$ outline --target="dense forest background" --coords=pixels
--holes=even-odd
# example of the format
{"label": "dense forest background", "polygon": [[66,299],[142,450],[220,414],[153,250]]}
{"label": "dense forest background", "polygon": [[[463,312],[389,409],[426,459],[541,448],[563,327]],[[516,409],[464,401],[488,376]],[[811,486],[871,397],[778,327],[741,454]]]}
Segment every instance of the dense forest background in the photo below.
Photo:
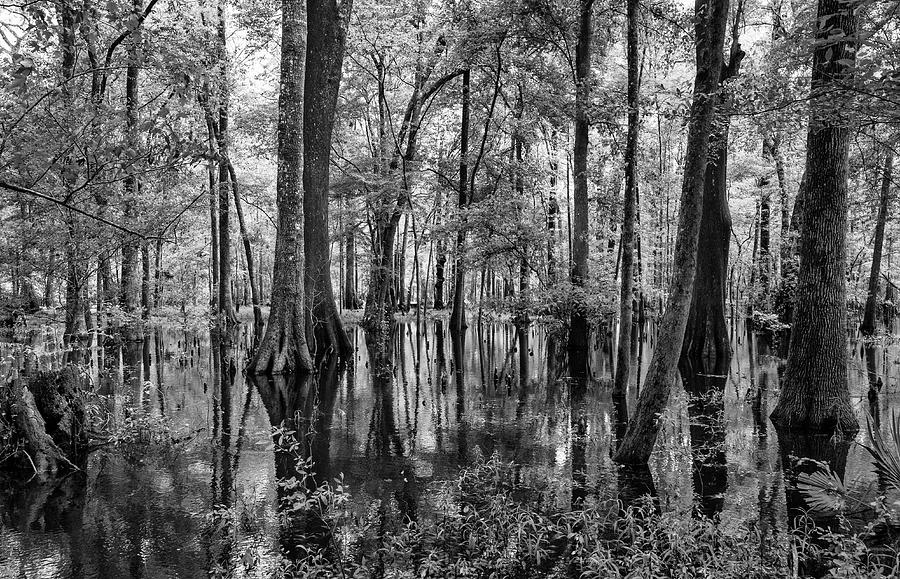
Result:
{"label": "dense forest background", "polygon": [[696,577],[896,576],[900,481],[900,417],[881,415],[897,405],[897,147],[900,136],[900,2],[896,0],[433,0],[2,0],[0,21],[0,569],[58,577],[111,572],[121,575],[299,576]]}
{"label": "dense forest background", "polygon": [[[257,373],[312,369],[315,354],[349,351],[344,320],[358,321],[376,341],[398,312],[421,318],[448,309],[451,333],[460,334],[471,320],[502,316],[522,325],[541,317],[568,332],[570,364],[576,367],[590,336],[612,334],[618,323],[617,391],[629,386],[628,345],[647,319],[658,319],[661,342],[632,426],[635,444],[645,450],[622,460],[646,461],[648,421],[664,406],[678,359],[712,367],[729,359],[725,315],[781,336],[785,351],[794,324],[789,382],[802,385],[778,412],[787,423],[858,427],[845,410],[800,401],[804,382],[845,371],[847,310],[860,314],[872,302],[862,327],[872,332],[876,310],[891,316],[895,294],[892,166],[898,113],[898,6],[896,2],[821,3],[742,0],[726,3],[495,1],[473,2],[168,2],[96,3],[63,1],[4,4],[1,11],[0,190],[2,201],[0,288],[10,324],[40,309],[55,311],[69,338],[89,341],[92,330],[155,316],[207,319],[229,326],[250,311],[261,342],[251,365]],[[839,379],[818,398],[846,398]],[[809,360],[834,354],[837,366]]]}

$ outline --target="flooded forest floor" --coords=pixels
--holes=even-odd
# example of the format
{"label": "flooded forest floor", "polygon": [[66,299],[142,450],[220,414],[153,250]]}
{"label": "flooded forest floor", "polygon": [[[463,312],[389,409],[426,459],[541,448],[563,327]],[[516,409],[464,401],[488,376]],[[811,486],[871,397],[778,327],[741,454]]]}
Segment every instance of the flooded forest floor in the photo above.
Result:
{"label": "flooded forest floor", "polygon": [[[539,322],[524,328],[499,322],[471,326],[461,345],[441,320],[399,323],[387,352],[370,353],[362,328],[348,326],[355,353],[350,364],[326,363],[315,377],[255,378],[244,373],[253,335],[246,324],[226,334],[166,324],[125,335],[96,335],[75,365],[88,385],[85,400],[89,452],[77,471],[49,478],[0,476],[0,577],[117,577],[422,576],[482,576],[492,569],[501,577],[624,576],[655,567],[667,576],[764,577],[846,571],[851,576],[893,573],[893,518],[900,498],[872,466],[872,457],[857,443],[826,444],[779,440],[767,416],[775,404],[784,363],[771,340],[735,324],[731,370],[701,403],[689,403],[683,388],[676,388],[648,469],[620,468],[610,459],[618,432],[610,391],[615,348],[610,334],[592,341],[589,380],[583,386],[570,381],[561,340]],[[850,391],[862,425],[870,415],[874,428],[888,431],[900,391],[900,347],[889,336],[867,344],[851,340]],[[7,383],[33,380],[39,371],[61,370],[74,358],[55,330],[49,327],[0,344],[0,369]],[[829,465],[852,503],[808,515],[811,497],[797,488],[792,470],[803,456]],[[631,350],[639,374],[627,392],[632,408],[654,346],[654,327],[647,325]],[[821,530],[798,539],[791,533],[805,524]],[[839,531],[851,539],[820,537],[823,531]],[[864,427],[856,442],[872,443]],[[870,387],[880,379],[883,386],[873,398]]]}

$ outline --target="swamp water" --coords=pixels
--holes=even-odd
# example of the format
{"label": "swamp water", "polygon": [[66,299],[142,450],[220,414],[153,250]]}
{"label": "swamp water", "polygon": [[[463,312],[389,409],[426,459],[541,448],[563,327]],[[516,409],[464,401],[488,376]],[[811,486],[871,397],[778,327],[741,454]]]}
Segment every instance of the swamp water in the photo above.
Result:
{"label": "swamp water", "polygon": [[[279,523],[278,479],[291,474],[283,458],[276,458],[271,428],[295,417],[296,436],[314,460],[317,477],[331,479],[341,475],[358,516],[388,511],[405,519],[427,521],[436,508],[440,486],[484,456],[516,463],[516,479],[547,488],[560,509],[654,492],[661,509],[691,515],[692,509],[718,516],[723,526],[754,525],[775,536],[786,531],[792,491],[786,486],[782,466],[786,456],[767,417],[774,405],[783,363],[763,339],[736,331],[732,344],[735,353],[721,394],[689,407],[683,388],[676,388],[648,472],[619,471],[610,458],[617,425],[610,393],[613,352],[607,339],[591,347],[591,378],[584,392],[573,389],[559,344],[539,324],[523,330],[501,323],[469,327],[464,347],[454,343],[440,321],[424,325],[400,324],[387,357],[390,369],[376,372],[362,329],[349,327],[356,350],[352,366],[322,370],[324,388],[296,380],[248,379],[244,374],[250,335],[242,325],[228,343],[209,334],[168,327],[154,329],[142,339],[94,346],[86,369],[100,398],[95,414],[108,422],[101,429],[119,436],[91,452],[86,471],[47,484],[0,481],[0,578],[135,577],[200,577],[245,567],[256,557],[255,575],[266,576],[266,555],[278,550],[284,532]],[[867,442],[864,413],[888,417],[900,390],[900,345],[863,349],[858,342],[851,346],[850,391],[863,428],[857,440]],[[843,478],[863,504],[884,493],[864,448],[849,445]],[[50,332],[32,337],[28,348],[43,368],[59,367],[63,358],[59,338]],[[0,369],[5,378],[20,363],[21,344],[0,344]],[[651,331],[633,349],[643,378],[654,345]],[[866,398],[871,378],[881,377],[885,387],[873,404]],[[629,391],[629,407],[633,408],[640,380]]]}

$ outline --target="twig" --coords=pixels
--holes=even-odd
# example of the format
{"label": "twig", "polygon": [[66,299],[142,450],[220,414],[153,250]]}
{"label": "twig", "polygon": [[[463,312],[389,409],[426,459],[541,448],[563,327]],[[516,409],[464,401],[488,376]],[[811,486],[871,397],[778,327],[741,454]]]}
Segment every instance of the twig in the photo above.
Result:
{"label": "twig", "polygon": [[34,471],[34,474],[30,477],[28,482],[30,482],[34,477],[38,475],[38,470],[29,453],[23,448],[22,447],[21,451],[28,459]]}

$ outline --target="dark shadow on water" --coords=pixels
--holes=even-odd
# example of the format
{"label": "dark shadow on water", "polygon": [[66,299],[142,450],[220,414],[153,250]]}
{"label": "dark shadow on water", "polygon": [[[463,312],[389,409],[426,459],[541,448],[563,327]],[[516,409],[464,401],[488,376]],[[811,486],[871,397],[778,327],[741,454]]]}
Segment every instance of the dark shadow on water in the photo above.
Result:
{"label": "dark shadow on water", "polygon": [[649,499],[652,503],[655,511],[659,512],[661,507],[659,501],[658,494],[651,471],[647,465],[620,465],[617,471],[618,499],[623,509],[639,506]]}
{"label": "dark shadow on water", "polygon": [[469,429],[465,414],[466,408],[466,391],[465,364],[466,328],[458,332],[450,330],[453,364],[454,382],[456,393],[456,399],[455,416],[458,427],[457,438],[457,457],[461,464],[468,462],[469,451],[468,446]]}
{"label": "dark shadow on water", "polygon": [[[816,541],[816,532],[839,531],[840,525],[837,515],[819,514],[812,509],[797,486],[798,476],[802,473],[811,474],[825,466],[844,481],[848,454],[852,442],[845,440],[837,440],[831,437],[793,432],[778,431],[779,452],[784,473],[788,529],[793,530],[813,524],[811,540]],[[802,577],[823,577],[828,571],[831,561],[825,561],[815,558],[801,556],[795,563]]]}
{"label": "dark shadow on water", "polygon": [[589,435],[586,402],[588,386],[586,354],[579,345],[571,343],[575,338],[571,333],[568,337],[569,344],[568,348],[569,426],[569,448],[571,467],[571,509],[576,510],[584,508],[588,493],[586,452]]}
{"label": "dark shadow on water", "polygon": [[698,500],[696,507],[697,513],[716,520],[723,509],[728,483],[728,475],[726,451],[726,432],[724,420],[724,398],[727,375],[695,373],[683,377],[685,388],[689,394],[688,411],[690,426],[692,461],[692,477],[693,491]]}

